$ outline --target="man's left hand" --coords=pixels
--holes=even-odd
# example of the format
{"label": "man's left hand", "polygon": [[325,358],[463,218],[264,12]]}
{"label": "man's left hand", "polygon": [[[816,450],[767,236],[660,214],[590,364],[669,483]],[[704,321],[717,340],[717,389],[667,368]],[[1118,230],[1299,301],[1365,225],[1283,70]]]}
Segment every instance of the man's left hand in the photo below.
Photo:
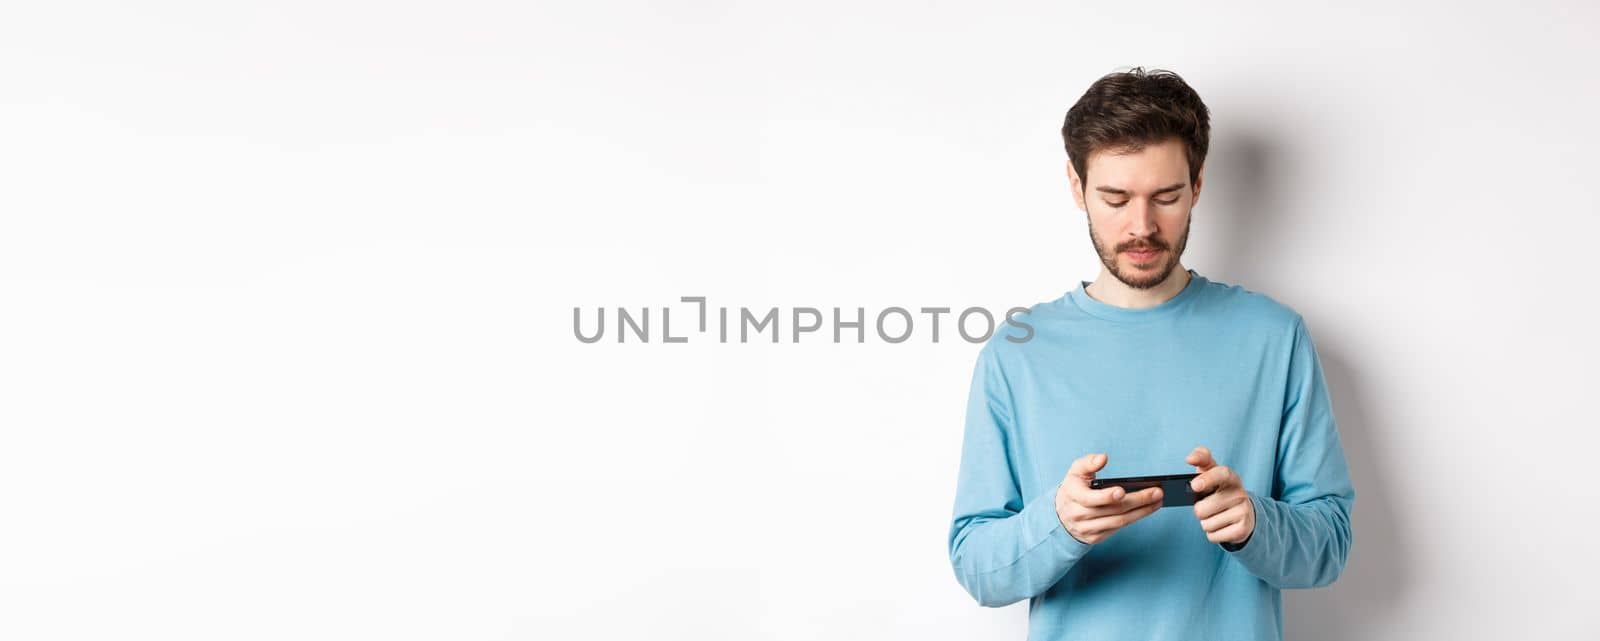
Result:
{"label": "man's left hand", "polygon": [[1216,543],[1228,543],[1236,546],[1247,541],[1253,533],[1255,522],[1254,508],[1238,474],[1228,467],[1216,465],[1208,448],[1202,446],[1195,449],[1186,459],[1186,463],[1195,466],[1199,475],[1191,481],[1191,488],[1198,493],[1213,489],[1211,494],[1195,503],[1194,511],[1209,541]]}

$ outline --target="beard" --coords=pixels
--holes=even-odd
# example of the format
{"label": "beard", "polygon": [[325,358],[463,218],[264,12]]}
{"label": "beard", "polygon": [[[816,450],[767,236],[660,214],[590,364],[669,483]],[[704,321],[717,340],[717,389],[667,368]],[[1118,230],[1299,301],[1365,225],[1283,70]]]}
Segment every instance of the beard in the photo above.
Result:
{"label": "beard", "polygon": [[[1187,220],[1183,232],[1175,248],[1170,247],[1160,238],[1155,236],[1145,239],[1133,239],[1122,243],[1113,248],[1108,248],[1096,232],[1091,218],[1089,218],[1089,231],[1094,248],[1102,263],[1114,277],[1132,289],[1144,290],[1152,288],[1165,281],[1176,267],[1185,249],[1191,226]],[[1120,265],[1119,258],[1124,250],[1157,249],[1166,250],[1157,257],[1161,263],[1151,268],[1132,267],[1124,270]]]}

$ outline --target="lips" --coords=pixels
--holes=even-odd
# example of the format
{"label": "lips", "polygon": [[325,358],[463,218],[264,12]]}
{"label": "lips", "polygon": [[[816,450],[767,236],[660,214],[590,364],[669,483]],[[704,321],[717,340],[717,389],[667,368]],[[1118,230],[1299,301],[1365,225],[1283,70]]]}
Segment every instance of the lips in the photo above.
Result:
{"label": "lips", "polygon": [[1163,251],[1158,248],[1146,248],[1141,250],[1125,250],[1124,253],[1128,255],[1136,262],[1146,262],[1153,259]]}

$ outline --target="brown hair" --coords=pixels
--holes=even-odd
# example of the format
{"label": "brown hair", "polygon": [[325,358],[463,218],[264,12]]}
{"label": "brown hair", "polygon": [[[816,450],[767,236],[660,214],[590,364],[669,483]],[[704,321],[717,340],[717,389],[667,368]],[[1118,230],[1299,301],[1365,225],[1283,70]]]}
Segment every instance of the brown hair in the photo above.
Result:
{"label": "brown hair", "polygon": [[1097,80],[1067,112],[1061,131],[1069,161],[1087,189],[1086,163],[1092,152],[1105,150],[1138,151],[1146,145],[1177,138],[1186,145],[1191,184],[1197,179],[1207,152],[1209,137],[1209,111],[1196,92],[1175,73],[1165,70],[1134,67],[1130,71],[1111,73]]}

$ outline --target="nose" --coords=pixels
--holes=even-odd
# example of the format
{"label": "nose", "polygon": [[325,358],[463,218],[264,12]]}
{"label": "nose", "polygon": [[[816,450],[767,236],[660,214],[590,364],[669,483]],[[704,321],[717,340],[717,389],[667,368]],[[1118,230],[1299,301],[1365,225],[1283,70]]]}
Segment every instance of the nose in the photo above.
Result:
{"label": "nose", "polygon": [[1135,198],[1133,202],[1128,203],[1128,210],[1129,218],[1127,228],[1129,234],[1134,237],[1141,238],[1148,238],[1158,233],[1157,219],[1155,209],[1148,200]]}

